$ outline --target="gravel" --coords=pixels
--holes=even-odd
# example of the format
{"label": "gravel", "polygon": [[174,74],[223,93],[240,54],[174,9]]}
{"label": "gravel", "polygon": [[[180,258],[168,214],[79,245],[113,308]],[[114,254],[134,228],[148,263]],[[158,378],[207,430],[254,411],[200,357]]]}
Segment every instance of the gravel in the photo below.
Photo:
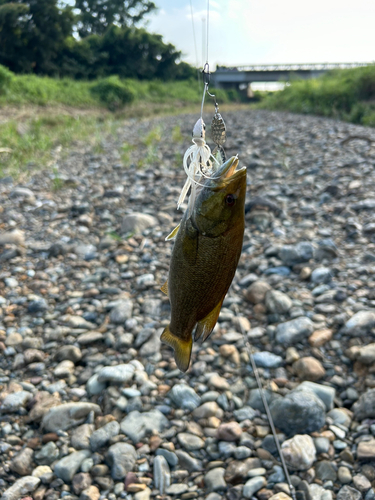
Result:
{"label": "gravel", "polygon": [[[92,151],[90,144],[76,143],[51,168],[43,165],[21,181],[0,178],[0,495],[2,500],[30,499],[39,500],[148,500],[164,493],[168,498],[208,500],[237,500],[254,496],[261,500],[289,500],[289,492],[254,377],[241,327],[253,348],[285,458],[290,465],[293,483],[304,500],[374,500],[375,420],[375,278],[375,237],[373,216],[375,181],[375,130],[326,119],[260,111],[243,110],[224,114],[228,130],[227,155],[239,154],[241,164],[248,166],[248,201],[245,236],[239,267],[210,340],[193,345],[192,365],[184,376],[176,368],[170,348],[159,343],[161,331],[170,320],[170,302],[159,290],[167,278],[172,243],[163,241],[182,218],[175,205],[185,178],[182,167],[176,169],[176,160],[188,147],[196,116],[188,115],[118,122],[118,129],[102,139],[101,150]],[[157,126],[163,139],[149,143]],[[180,126],[183,141],[170,141]],[[124,149],[130,149],[129,160],[123,154]]]}

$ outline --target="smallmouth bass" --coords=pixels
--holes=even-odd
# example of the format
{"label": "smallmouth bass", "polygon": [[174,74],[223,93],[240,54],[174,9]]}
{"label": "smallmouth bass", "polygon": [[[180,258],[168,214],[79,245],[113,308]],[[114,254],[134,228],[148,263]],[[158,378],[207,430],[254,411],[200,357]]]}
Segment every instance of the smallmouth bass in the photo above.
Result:
{"label": "smallmouth bass", "polygon": [[217,170],[212,178],[206,179],[196,198],[191,213],[187,210],[184,214],[180,224],[170,235],[169,239],[176,237],[170,263],[169,277],[161,290],[169,296],[171,307],[171,321],[161,334],[161,341],[173,348],[176,364],[181,371],[186,371],[189,366],[193,341],[192,332],[196,327],[194,341],[202,336],[203,342],[210,335],[217,321],[223,301],[233,279],[241,253],[245,223],[244,214],[246,187],[246,166],[237,170],[238,158],[233,156]]}

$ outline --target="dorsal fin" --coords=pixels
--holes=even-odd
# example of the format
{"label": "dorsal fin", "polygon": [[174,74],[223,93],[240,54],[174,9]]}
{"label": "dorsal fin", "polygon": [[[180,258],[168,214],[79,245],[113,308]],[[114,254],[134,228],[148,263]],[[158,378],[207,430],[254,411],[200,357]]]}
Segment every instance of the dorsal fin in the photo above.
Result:
{"label": "dorsal fin", "polygon": [[179,225],[175,227],[172,231],[165,239],[165,241],[168,241],[174,239],[177,235],[178,231],[180,227],[180,224],[177,224]]}
{"label": "dorsal fin", "polygon": [[168,278],[165,283],[164,283],[160,289],[164,294],[168,296]]}

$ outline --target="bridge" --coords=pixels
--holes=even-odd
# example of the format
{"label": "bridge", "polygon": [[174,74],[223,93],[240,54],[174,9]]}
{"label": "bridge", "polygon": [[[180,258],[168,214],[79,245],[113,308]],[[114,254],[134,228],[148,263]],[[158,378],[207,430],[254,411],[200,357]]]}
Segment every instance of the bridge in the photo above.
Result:
{"label": "bridge", "polygon": [[282,64],[254,65],[234,67],[217,67],[216,71],[211,74],[211,85],[217,88],[239,88],[244,89],[254,82],[268,82],[289,81],[294,78],[305,79],[315,78],[330,70],[354,68],[367,66],[375,63],[324,63],[306,64],[302,63],[300,64]]}

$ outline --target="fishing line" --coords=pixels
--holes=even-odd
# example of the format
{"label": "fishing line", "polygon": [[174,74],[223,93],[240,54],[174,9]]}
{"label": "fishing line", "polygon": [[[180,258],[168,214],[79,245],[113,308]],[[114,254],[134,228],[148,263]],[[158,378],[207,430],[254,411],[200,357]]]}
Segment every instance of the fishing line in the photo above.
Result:
{"label": "fishing line", "polygon": [[195,29],[194,16],[193,11],[192,0],[190,0],[190,7],[192,23],[193,38],[194,44],[195,54],[195,58],[197,71],[197,75],[198,87],[200,83],[200,73],[198,67],[199,66],[198,59],[198,55],[197,46]]}
{"label": "fishing line", "polygon": [[[245,345],[247,349],[249,355],[250,361],[258,387],[259,391],[266,413],[271,429],[274,439],[275,443],[282,466],[290,491],[293,500],[296,500],[296,496],[295,489],[291,482],[289,471],[283,455],[279,441],[277,437],[276,429],[274,423],[269,407],[267,400],[265,396],[262,384],[257,366],[253,355],[254,353],[253,348],[247,339],[242,324],[238,321],[239,326],[239,327],[244,338]],[[239,311],[237,304],[234,305],[237,318],[239,320]]]}

